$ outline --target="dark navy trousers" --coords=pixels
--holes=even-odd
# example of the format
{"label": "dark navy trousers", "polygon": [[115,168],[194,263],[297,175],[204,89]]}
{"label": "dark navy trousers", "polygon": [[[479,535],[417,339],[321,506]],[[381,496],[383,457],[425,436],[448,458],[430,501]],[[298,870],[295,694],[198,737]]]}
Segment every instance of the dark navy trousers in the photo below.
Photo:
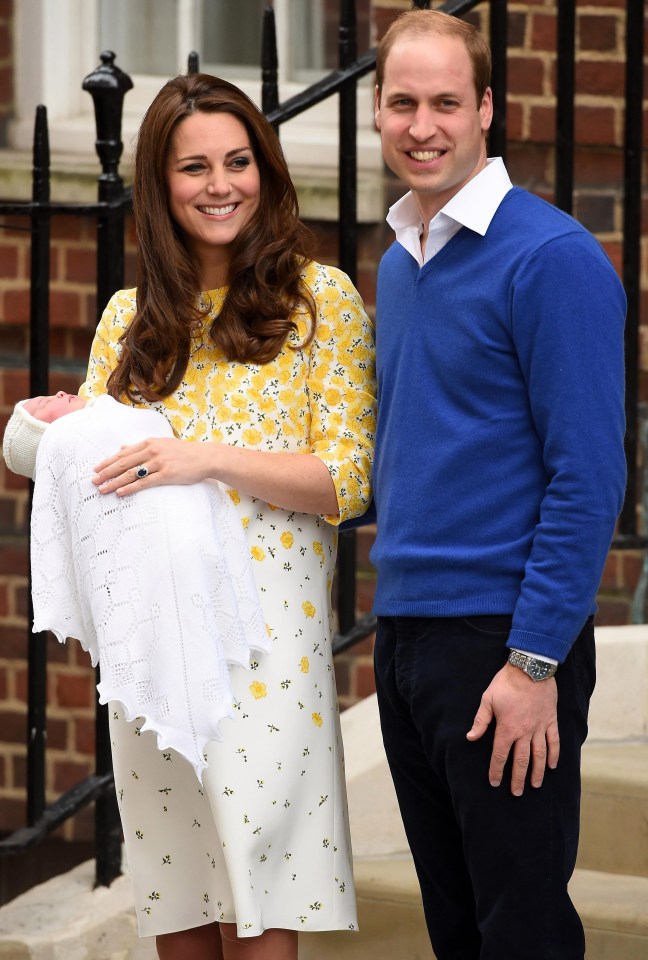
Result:
{"label": "dark navy trousers", "polygon": [[437,960],[584,960],[583,927],[566,889],[576,861],[579,828],[581,748],[587,733],[587,712],[595,681],[594,624],[589,620],[557,673],[560,757],[557,769],[546,771],[543,785],[536,790],[527,783],[522,798],[510,794],[510,758],[501,786],[493,789],[487,780],[495,721],[480,740],[470,743],[466,738],[485,689],[506,661],[510,616],[473,616],[464,618],[435,618],[379,617],[375,648],[376,686],[385,748],[421,889],[427,925]]}

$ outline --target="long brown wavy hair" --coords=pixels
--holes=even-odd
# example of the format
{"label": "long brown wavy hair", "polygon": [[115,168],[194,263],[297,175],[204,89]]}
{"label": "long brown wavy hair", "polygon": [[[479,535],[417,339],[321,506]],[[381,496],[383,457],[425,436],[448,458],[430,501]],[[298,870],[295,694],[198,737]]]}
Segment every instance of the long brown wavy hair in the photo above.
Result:
{"label": "long brown wavy hair", "polygon": [[107,382],[111,396],[154,401],[173,393],[183,378],[190,354],[192,332],[209,312],[209,304],[200,306],[198,265],[190,254],[181,230],[170,215],[167,182],[167,166],[172,136],[179,123],[197,111],[230,113],[244,123],[260,175],[260,198],[257,210],[231,246],[227,293],[221,310],[209,327],[209,337],[230,361],[265,363],[275,358],[296,325],[291,316],[297,310],[310,316],[310,332],[300,346],[307,346],[315,332],[315,304],[300,276],[313,248],[313,234],[300,222],[297,198],[276,133],[260,111],[244,93],[228,82],[202,73],[171,79],[157,95],[141,123],[136,150],[133,197],[138,252],[136,313],[121,341],[122,351],[119,363]]}

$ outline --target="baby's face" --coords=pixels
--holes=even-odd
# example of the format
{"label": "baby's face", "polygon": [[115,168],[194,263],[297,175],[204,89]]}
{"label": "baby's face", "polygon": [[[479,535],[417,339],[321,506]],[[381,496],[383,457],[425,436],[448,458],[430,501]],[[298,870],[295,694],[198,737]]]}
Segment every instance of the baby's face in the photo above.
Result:
{"label": "baby's face", "polygon": [[34,397],[25,402],[24,409],[33,417],[45,423],[51,423],[60,417],[84,407],[86,403],[81,397],[60,391],[54,395]]}

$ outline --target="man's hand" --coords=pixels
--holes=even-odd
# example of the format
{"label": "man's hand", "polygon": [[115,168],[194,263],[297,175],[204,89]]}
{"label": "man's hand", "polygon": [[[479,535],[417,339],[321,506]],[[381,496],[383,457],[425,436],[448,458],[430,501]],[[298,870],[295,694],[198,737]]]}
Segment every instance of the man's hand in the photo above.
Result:
{"label": "man's hand", "polygon": [[557,689],[554,677],[534,683],[523,671],[507,663],[495,676],[483,695],[479,708],[467,737],[471,741],[480,739],[494,718],[496,723],[493,748],[488,776],[492,786],[500,786],[504,768],[510,752],[513,748],[513,767],[510,791],[516,796],[522,796],[528,767],[531,762],[531,786],[538,788],[542,784],[546,767],[553,769],[557,766],[559,755],[559,735],[557,719]]}

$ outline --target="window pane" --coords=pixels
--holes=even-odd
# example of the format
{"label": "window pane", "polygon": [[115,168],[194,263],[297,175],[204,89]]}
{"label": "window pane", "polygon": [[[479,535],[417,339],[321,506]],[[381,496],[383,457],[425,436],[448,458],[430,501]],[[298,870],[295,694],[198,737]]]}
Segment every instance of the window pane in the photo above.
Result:
{"label": "window pane", "polygon": [[[338,67],[338,37],[340,10],[340,0],[311,0],[307,3],[302,0],[290,0],[291,43],[290,48],[291,63],[290,76],[294,81],[311,82],[316,78]],[[366,52],[370,45],[370,0],[356,0],[357,41],[359,54]]]}
{"label": "window pane", "polygon": [[175,44],[177,29],[175,0],[100,0],[99,6],[100,42],[102,50],[109,49],[116,53],[118,66],[127,72],[171,76],[176,73],[177,59]]}
{"label": "window pane", "polygon": [[[174,0],[98,0],[101,49],[112,49],[117,55],[117,64],[127,72],[171,76],[178,70],[177,40],[179,31],[197,39],[192,45],[200,51],[201,69],[233,78],[260,78],[260,66],[263,12],[269,0],[195,0],[195,4],[184,4]],[[340,9],[340,0],[274,0],[278,31],[288,47],[279,53],[283,78],[303,83],[312,82],[338,66],[338,32]],[[356,0],[358,51],[364,53],[370,46],[370,0]],[[179,24],[179,14],[192,22]]]}
{"label": "window pane", "polygon": [[326,48],[326,23],[325,4],[320,0],[313,0],[308,4],[304,4],[298,0],[290,0],[290,20],[292,31],[290,48],[291,60],[291,79],[298,79],[304,71],[321,73],[326,72],[327,63]]}
{"label": "window pane", "polygon": [[[220,73],[222,68],[238,67],[235,73],[241,76],[259,76],[261,55],[262,17],[267,0],[236,0],[236,2],[213,2],[213,0],[204,0],[202,7],[202,24],[201,37],[202,55],[201,60],[205,64],[204,68]],[[224,71],[231,75],[231,70]]]}

